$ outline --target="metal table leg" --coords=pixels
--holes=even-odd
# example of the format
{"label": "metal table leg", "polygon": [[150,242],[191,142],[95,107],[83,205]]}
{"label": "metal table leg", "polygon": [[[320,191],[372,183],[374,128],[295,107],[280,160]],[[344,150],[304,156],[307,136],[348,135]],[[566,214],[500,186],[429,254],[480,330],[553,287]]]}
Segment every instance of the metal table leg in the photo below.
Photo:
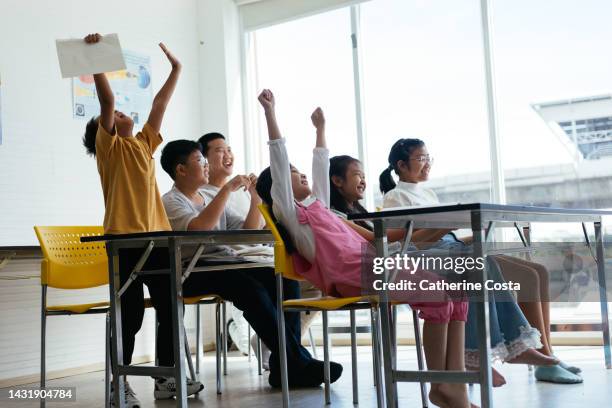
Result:
{"label": "metal table leg", "polygon": [[176,398],[177,406],[182,407],[187,407],[187,396],[185,366],[184,331],[183,316],[182,275],[181,252],[180,244],[176,238],[169,238],[169,247],[170,267],[171,271],[170,278],[170,293],[177,295],[171,297],[172,328],[173,336],[174,366],[176,389]]}
{"label": "metal table leg", "polygon": [[124,382],[120,381],[120,377],[118,366],[123,364],[123,351],[122,336],[121,313],[121,298],[117,295],[117,291],[121,286],[119,266],[119,258],[117,250],[111,241],[106,244],[109,261],[109,286],[111,307],[110,311],[111,317],[111,337],[113,344],[111,348],[111,363],[113,375],[114,405],[121,408],[125,407],[123,396],[125,392],[124,386]]}
{"label": "metal table leg", "polygon": [[596,257],[598,272],[602,326],[605,361],[606,369],[612,369],[612,357],[610,343],[610,334],[608,308],[607,291],[605,271],[605,262],[603,241],[601,221],[594,223],[595,236],[596,242]]}
{"label": "metal table leg", "polygon": [[[491,357],[490,342],[488,293],[484,288],[487,277],[486,261],[485,266],[477,281],[481,283],[483,288],[482,293],[482,297],[476,304],[476,314],[478,322],[477,329],[480,369],[481,407],[488,408],[493,406],[492,397],[492,372],[490,362]],[[485,233],[482,228],[482,221],[480,212],[472,211],[471,218],[473,237],[473,255],[475,259],[479,257],[484,257],[485,253]]]}
{"label": "metal table leg", "polygon": [[[383,291],[381,297],[381,301],[378,306],[379,310],[379,316],[381,323],[381,328],[380,335],[382,347],[383,357],[384,383],[386,399],[386,406],[393,408],[397,407],[397,385],[394,379],[393,349],[390,313],[387,292]],[[387,241],[385,228],[383,220],[375,220],[374,226],[376,253],[378,257],[387,257],[388,253]],[[383,276],[384,282],[388,282],[388,270],[385,270]]]}

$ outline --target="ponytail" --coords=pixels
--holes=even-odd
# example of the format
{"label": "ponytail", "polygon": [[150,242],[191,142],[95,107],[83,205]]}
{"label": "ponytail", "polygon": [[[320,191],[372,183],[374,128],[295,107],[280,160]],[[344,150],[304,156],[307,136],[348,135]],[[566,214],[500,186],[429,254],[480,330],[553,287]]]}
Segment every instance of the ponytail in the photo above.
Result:
{"label": "ponytail", "polygon": [[382,193],[384,194],[392,190],[397,186],[391,174],[393,168],[391,165],[381,173],[379,177],[379,186]]}
{"label": "ponytail", "polygon": [[392,190],[397,186],[392,176],[391,171],[394,170],[399,176],[399,169],[396,164],[400,161],[404,161],[407,163],[413,150],[425,145],[423,141],[419,139],[407,138],[403,139],[400,139],[392,145],[388,158],[389,166],[379,175],[379,184],[381,192],[384,194]]}

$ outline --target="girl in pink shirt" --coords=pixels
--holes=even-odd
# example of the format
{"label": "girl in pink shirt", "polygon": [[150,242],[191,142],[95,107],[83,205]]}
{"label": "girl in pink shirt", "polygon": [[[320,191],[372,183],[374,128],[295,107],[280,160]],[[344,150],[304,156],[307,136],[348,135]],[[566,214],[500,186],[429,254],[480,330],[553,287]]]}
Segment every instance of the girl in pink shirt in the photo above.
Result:
{"label": "girl in pink shirt", "polygon": [[[325,139],[325,121],[322,110],[318,107],[310,117],[317,131],[316,147],[313,152],[313,188],[311,189],[305,175],[290,165],[285,145],[276,121],[275,112],[275,100],[271,91],[265,90],[259,95],[259,100],[264,109],[269,135],[270,167],[263,171],[257,182],[257,191],[263,201],[271,207],[287,246],[293,256],[295,269],[299,274],[319,288],[327,295],[344,297],[359,296],[368,290],[362,286],[362,264],[366,250],[373,237],[372,233],[351,223],[342,220],[329,210],[329,162]],[[465,370],[464,357],[464,333],[467,314],[467,302],[453,302],[443,292],[438,301],[420,302],[407,302],[420,311],[420,317],[425,319],[423,341],[428,368],[432,370]],[[470,407],[465,384],[446,384],[432,384],[429,397],[433,404],[443,407]],[[410,298],[411,294],[403,292],[403,299]],[[421,271],[420,276],[428,274]]]}

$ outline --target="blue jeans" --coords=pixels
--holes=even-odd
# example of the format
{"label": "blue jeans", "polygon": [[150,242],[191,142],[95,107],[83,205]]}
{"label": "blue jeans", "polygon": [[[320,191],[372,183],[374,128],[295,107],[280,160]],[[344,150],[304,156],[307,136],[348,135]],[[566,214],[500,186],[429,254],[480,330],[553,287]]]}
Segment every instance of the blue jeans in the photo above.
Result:
{"label": "blue jeans", "polygon": [[[511,360],[528,349],[541,347],[539,330],[531,327],[515,300],[510,291],[488,291],[489,301],[489,319],[492,360]],[[478,344],[477,331],[479,323],[476,316],[476,302],[470,302],[465,331],[466,365],[470,367],[478,366]],[[468,256],[472,254],[472,246],[457,240],[453,234],[447,234],[430,249],[443,251],[453,255],[463,255]],[[487,279],[497,282],[505,282],[498,265],[494,258],[486,257]]]}

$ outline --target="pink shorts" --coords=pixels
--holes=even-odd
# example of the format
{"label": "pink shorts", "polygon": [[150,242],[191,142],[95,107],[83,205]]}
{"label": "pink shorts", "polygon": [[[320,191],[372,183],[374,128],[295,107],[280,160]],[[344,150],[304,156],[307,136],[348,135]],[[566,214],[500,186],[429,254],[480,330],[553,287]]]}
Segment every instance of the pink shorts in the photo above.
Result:
{"label": "pink shorts", "polygon": [[434,323],[447,323],[450,321],[466,321],[468,312],[468,301],[449,301],[447,302],[425,302],[409,303],[410,307],[419,311],[419,317],[426,321]]}

